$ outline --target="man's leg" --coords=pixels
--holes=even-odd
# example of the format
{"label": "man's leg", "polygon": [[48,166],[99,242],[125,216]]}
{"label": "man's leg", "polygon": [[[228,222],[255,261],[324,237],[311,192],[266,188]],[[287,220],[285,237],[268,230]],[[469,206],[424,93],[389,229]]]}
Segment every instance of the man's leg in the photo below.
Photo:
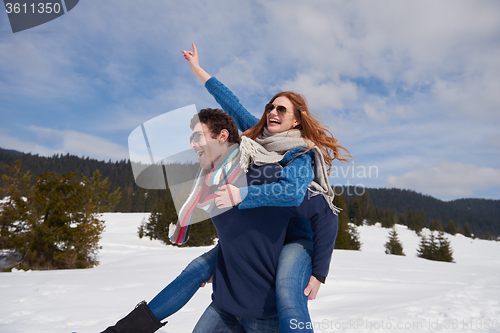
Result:
{"label": "man's leg", "polygon": [[[245,329],[241,326],[240,321],[241,318],[239,318],[223,310],[218,307],[212,302],[207,308],[197,323],[192,333],[246,333]],[[260,331],[259,333],[265,333]]]}
{"label": "man's leg", "polygon": [[183,307],[192,297],[201,286],[202,282],[207,282],[213,274],[218,248],[216,245],[214,248],[195,259],[187,266],[177,278],[168,285],[148,303],[148,306],[156,317],[160,320],[168,317]]}
{"label": "man's leg", "polygon": [[241,319],[240,323],[244,329],[244,332],[249,333],[280,333],[280,326],[278,316],[266,318],[253,318]]}

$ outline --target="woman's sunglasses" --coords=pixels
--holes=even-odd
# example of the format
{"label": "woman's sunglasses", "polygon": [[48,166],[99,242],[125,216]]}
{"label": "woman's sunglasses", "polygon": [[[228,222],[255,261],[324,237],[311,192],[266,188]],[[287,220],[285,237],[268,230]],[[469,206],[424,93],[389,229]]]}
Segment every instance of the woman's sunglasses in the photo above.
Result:
{"label": "woman's sunglasses", "polygon": [[279,115],[284,115],[288,112],[287,111],[286,107],[280,105],[276,106],[271,103],[268,103],[265,107],[265,112],[267,113],[271,112],[275,107]]}

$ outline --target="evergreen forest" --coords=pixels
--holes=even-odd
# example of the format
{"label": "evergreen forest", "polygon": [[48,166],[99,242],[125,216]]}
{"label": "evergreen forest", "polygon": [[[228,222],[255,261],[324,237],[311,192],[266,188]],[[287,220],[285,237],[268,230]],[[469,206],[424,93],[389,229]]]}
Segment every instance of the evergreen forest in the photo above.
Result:
{"label": "evergreen forest", "polygon": [[[335,187],[336,199],[334,203],[342,209],[339,219],[339,237],[344,229],[352,235],[346,239],[338,239],[338,243],[345,243],[341,248],[359,249],[360,244],[355,235],[355,230],[347,222],[358,224],[380,222],[383,227],[390,228],[396,223],[406,225],[417,232],[426,227],[436,231],[444,231],[452,234],[461,233],[469,237],[476,237],[484,239],[497,239],[500,234],[500,200],[474,199],[460,199],[447,202],[409,190],[374,188],[355,189],[351,187]],[[95,170],[99,170],[102,178],[107,178],[110,184],[110,191],[119,190],[120,200],[111,211],[118,212],[153,212],[150,221],[144,223],[138,234],[147,237],[165,239],[167,229],[165,225],[176,221],[176,214],[169,191],[163,190],[146,190],[135,185],[130,160],[115,161],[99,161],[88,157],[84,158],[68,154],[46,157],[0,148],[0,174],[6,174],[9,166],[14,167],[16,160],[21,160],[23,170],[29,170],[34,178],[45,173],[52,172],[60,175],[78,171],[82,176],[91,178]],[[213,230],[209,220],[192,226],[191,238],[200,238],[200,243],[210,242],[204,237],[198,236],[194,227],[204,231],[200,234],[205,234],[207,230]],[[6,183],[0,179],[0,188],[5,188]],[[191,169],[197,169],[197,165],[182,166]],[[159,220],[163,223],[161,227],[155,226]]]}

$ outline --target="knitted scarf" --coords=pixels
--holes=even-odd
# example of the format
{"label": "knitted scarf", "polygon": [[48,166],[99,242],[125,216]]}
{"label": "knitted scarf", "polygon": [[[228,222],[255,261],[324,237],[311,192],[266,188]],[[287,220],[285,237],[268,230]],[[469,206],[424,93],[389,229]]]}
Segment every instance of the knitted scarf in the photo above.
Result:
{"label": "knitted scarf", "polygon": [[303,138],[300,130],[294,130],[278,133],[272,133],[268,131],[267,127],[264,127],[263,132],[259,134],[255,140],[243,136],[240,144],[241,158],[241,165],[246,173],[250,164],[253,163],[259,166],[261,165],[277,163],[282,160],[285,154],[293,148],[302,147],[308,148],[308,142],[314,153],[315,160],[314,169],[315,178],[311,183],[308,189],[311,195],[323,195],[329,206],[336,215],[340,210],[333,205],[334,192],[328,181],[328,176],[326,166],[323,155],[318,147],[313,145],[310,141]]}
{"label": "knitted scarf", "polygon": [[177,225],[169,230],[170,240],[172,243],[180,245],[186,242],[189,237],[189,227],[191,223],[191,217],[193,212],[196,207],[204,210],[209,213],[214,207],[215,194],[210,194],[210,186],[220,186],[224,184],[234,184],[243,173],[240,163],[240,149],[238,145],[231,145],[224,154],[220,156],[214,164],[214,168],[210,170],[200,169],[194,181],[193,187],[186,201],[179,211]]}

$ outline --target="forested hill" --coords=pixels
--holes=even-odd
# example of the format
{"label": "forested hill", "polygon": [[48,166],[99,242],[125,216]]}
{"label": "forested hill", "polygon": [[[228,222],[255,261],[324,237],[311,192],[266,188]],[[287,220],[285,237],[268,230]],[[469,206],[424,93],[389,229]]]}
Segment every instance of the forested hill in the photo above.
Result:
{"label": "forested hill", "polygon": [[[461,199],[445,202],[427,195],[420,194],[410,190],[390,189],[367,189],[364,200],[360,200],[378,209],[377,219],[383,210],[387,216],[391,214],[398,223],[403,223],[397,218],[409,218],[411,212],[420,214],[427,227],[434,220],[444,227],[452,220],[457,228],[463,228],[467,223],[474,235],[484,238],[488,238],[500,235],[500,200],[472,199]],[[0,174],[7,173],[7,166],[13,166],[16,160],[22,160],[23,170],[28,170],[35,176],[48,172],[54,171],[61,174],[78,171],[89,178],[97,168],[101,173],[102,177],[107,177],[112,185],[112,189],[121,188],[122,192],[122,201],[115,207],[115,211],[128,212],[150,211],[159,197],[166,196],[166,191],[145,190],[136,186],[133,177],[131,166],[129,160],[124,160],[117,162],[106,162],[88,158],[83,158],[72,155],[55,155],[51,157],[44,157],[0,148]],[[352,221],[356,215],[356,202],[357,198],[353,189],[345,188],[341,190],[349,207],[349,214]],[[4,180],[0,180],[0,188],[5,186]],[[391,213],[386,213],[388,208]]]}
{"label": "forested hill", "polygon": [[[115,211],[125,212],[140,211],[144,211],[145,208],[143,203],[137,203],[134,201],[145,201],[143,200],[134,200],[134,193],[137,193],[139,189],[134,183],[133,175],[129,160],[124,160],[117,162],[106,162],[88,158],[83,158],[73,155],[68,154],[64,155],[55,155],[51,157],[46,157],[24,153],[13,150],[8,150],[0,148],[0,174],[4,174],[8,172],[8,166],[13,166],[16,160],[22,160],[22,169],[25,171],[30,171],[34,178],[39,175],[49,172],[55,172],[58,174],[63,174],[77,171],[87,177],[91,177],[95,170],[99,170],[102,178],[106,178],[110,181],[112,190],[120,187],[122,191],[122,198],[119,204],[115,207]],[[5,187],[5,181],[0,178],[0,187]]]}
{"label": "forested hill", "polygon": [[[450,201],[443,201],[430,196],[421,194],[411,190],[378,188],[378,189],[371,188],[366,190],[364,195],[368,195],[369,201],[373,206],[382,209],[390,209],[394,215],[398,217],[396,222],[401,223],[399,219],[401,215],[408,216],[410,210],[414,213],[421,212],[425,212],[425,223],[428,227],[433,219],[440,225],[445,226],[451,221],[455,224],[457,228],[462,228],[467,224],[475,235],[482,238],[489,238],[500,235],[500,200],[477,199],[469,198]],[[357,197],[356,192],[361,194],[361,190],[354,191],[354,188],[344,188],[343,192],[348,202],[352,203]]]}

